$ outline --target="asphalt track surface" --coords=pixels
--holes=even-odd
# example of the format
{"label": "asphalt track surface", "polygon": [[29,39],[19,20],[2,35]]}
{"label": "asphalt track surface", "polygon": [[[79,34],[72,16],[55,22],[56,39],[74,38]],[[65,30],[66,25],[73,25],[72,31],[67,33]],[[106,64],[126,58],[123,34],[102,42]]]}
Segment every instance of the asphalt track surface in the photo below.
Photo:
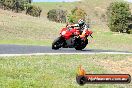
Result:
{"label": "asphalt track surface", "polygon": [[132,54],[132,52],[122,51],[107,50],[95,49],[87,49],[87,48],[81,51],[76,50],[73,48],[62,48],[58,50],[52,50],[50,46],[40,46],[24,45],[9,45],[1,44],[0,47],[0,56],[14,56],[19,55],[17,56],[22,55],[47,55],[45,54],[49,55],[48,54],[52,55],[57,54],[55,55],[62,54]]}

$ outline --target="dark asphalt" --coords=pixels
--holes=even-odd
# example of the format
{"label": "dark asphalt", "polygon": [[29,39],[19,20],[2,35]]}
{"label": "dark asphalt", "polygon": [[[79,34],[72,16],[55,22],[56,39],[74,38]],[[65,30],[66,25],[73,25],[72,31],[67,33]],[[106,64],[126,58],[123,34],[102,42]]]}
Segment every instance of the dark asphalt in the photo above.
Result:
{"label": "dark asphalt", "polygon": [[81,51],[78,51],[73,48],[62,48],[58,50],[52,50],[51,47],[47,46],[39,46],[25,45],[8,45],[2,44],[4,45],[0,45],[0,54],[24,54],[39,53],[87,53],[85,54],[90,53],[100,53],[100,52],[104,53],[102,52],[107,53],[115,53],[113,52],[117,53],[115,52],[124,53],[128,53],[132,54],[132,52],[122,51],[117,51],[107,50],[93,49],[85,49]]}

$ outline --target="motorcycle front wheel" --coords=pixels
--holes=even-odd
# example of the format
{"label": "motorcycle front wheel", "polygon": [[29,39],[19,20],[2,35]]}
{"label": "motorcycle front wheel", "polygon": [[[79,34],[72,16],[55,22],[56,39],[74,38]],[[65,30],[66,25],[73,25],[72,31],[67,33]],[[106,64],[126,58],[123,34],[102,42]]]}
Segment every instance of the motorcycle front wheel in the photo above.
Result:
{"label": "motorcycle front wheel", "polygon": [[61,48],[61,43],[62,45],[61,38],[62,37],[59,37],[53,41],[52,45],[52,49],[57,50],[60,48]]}

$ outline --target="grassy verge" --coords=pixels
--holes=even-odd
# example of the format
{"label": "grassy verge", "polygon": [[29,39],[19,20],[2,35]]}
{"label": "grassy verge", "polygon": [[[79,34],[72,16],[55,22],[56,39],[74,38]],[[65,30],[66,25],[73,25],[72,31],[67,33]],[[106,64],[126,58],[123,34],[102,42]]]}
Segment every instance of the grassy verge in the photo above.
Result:
{"label": "grassy verge", "polygon": [[0,40],[0,44],[10,44],[23,45],[38,45],[47,46],[51,46],[52,42],[54,41],[51,40],[47,40],[49,39],[42,41],[44,40],[24,40],[20,39],[22,40]]}
{"label": "grassy verge", "polygon": [[90,43],[89,43],[88,47],[92,49],[99,49],[110,50],[114,50],[119,51],[117,50],[122,51],[132,51],[132,41],[129,40],[132,40],[132,35],[128,34],[123,34],[111,32],[110,32],[107,27],[106,30],[104,27],[94,26],[90,29],[93,31],[93,37],[95,38],[91,39],[91,38],[89,39]]}
{"label": "grassy verge", "polygon": [[61,9],[66,10],[69,14],[70,12],[70,10],[76,7],[78,3],[79,2],[35,2],[32,4],[39,6],[43,9],[42,16],[47,16],[48,11],[52,9]]}
{"label": "grassy verge", "polygon": [[[58,37],[59,36],[59,32],[61,29],[61,28],[65,27],[65,24],[52,22],[47,19],[46,16],[47,13],[50,9],[57,8],[68,10],[68,12],[78,4],[77,2],[73,3],[66,3],[62,2],[58,3],[47,2],[43,3],[32,3],[34,4],[42,7],[43,11],[42,16],[39,18],[28,16],[24,14],[20,13],[14,13],[10,11],[6,11],[0,10],[0,18],[1,16],[0,23],[0,44],[22,44],[27,45],[25,44],[32,45],[48,45],[50,46],[54,39]],[[101,49],[108,50],[125,51],[131,51],[132,53],[132,35],[124,34],[113,33],[109,31],[108,27],[106,27],[106,25],[102,23],[101,22],[99,26],[98,24],[98,20],[97,23],[93,23],[93,25],[90,25],[91,29],[93,32],[93,39],[90,38],[89,41],[90,41],[88,47],[90,49]],[[87,2],[86,3],[84,7],[84,8],[90,5],[94,5],[91,7],[91,6],[88,8],[92,10],[91,8],[96,6],[95,1],[98,1],[96,0],[93,1]],[[105,1],[103,0],[99,1],[98,2],[100,8],[100,5],[106,5],[104,4],[100,4]],[[90,20],[96,22],[96,20],[92,19]],[[85,3],[85,2],[81,2],[84,3]],[[78,5],[81,6],[83,5]],[[91,14],[90,12],[89,14]],[[88,11],[89,13],[89,10]]]}
{"label": "grassy verge", "polygon": [[[75,79],[77,71],[77,68],[80,64],[86,69],[87,73],[94,73],[99,74],[103,73],[105,74],[112,73],[122,73],[120,69],[116,72],[116,71],[105,68],[106,67],[105,64],[100,64],[100,62],[105,61],[107,60],[116,62],[125,60],[125,61],[131,58],[132,58],[132,55],[128,56],[124,55],[72,55],[68,56],[64,55],[59,55],[55,56],[37,56],[17,57],[1,57],[0,60],[0,87],[3,88],[82,88],[76,83]],[[132,84],[119,84],[121,85],[115,84],[104,84],[94,85],[90,84],[82,87],[83,88],[126,88],[130,88],[132,85]],[[126,63],[130,64],[126,67],[132,66],[131,61]],[[107,64],[110,68],[111,63]],[[118,63],[116,63],[119,68],[121,66],[118,66]],[[122,64],[123,67],[126,64]],[[124,70],[124,73],[128,71]],[[129,69],[128,69],[126,70],[131,70]]]}
{"label": "grassy verge", "polygon": [[37,18],[33,17],[18,13],[15,13],[7,11],[0,10],[1,12],[0,11],[0,15],[2,18],[0,20],[0,44],[22,44],[39,45],[47,45],[51,44],[51,42],[59,35],[59,31],[63,26],[64,28],[64,24],[52,22],[47,20],[48,19],[44,17],[40,18]]}

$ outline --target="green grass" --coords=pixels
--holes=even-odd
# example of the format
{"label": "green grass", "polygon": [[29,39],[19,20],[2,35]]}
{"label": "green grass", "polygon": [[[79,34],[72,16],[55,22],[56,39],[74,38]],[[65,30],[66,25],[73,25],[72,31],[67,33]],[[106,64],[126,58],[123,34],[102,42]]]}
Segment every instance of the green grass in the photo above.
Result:
{"label": "green grass", "polygon": [[[51,44],[51,43],[59,34],[59,32],[60,28],[64,27],[64,24],[57,23],[46,20],[48,19],[44,17],[40,18],[37,18],[29,16],[19,13],[17,14],[18,13],[14,13],[7,11],[5,11],[1,10],[0,15],[1,16],[0,23],[0,44],[29,44],[44,45]],[[49,42],[50,40],[50,44]]]}
{"label": "green grass", "polygon": [[[105,23],[98,23],[99,18],[94,16],[94,8],[98,7],[106,9],[104,8],[107,6],[105,1],[103,0],[100,1],[96,0],[95,0],[87,2],[87,1],[80,2],[66,3],[62,2],[58,3],[53,2],[37,3],[32,3],[41,7],[42,7],[43,11],[42,16],[39,18],[28,16],[24,14],[20,13],[14,13],[10,11],[6,11],[0,10],[0,18],[1,16],[0,23],[0,44],[17,44],[40,45],[48,45],[50,46],[54,39],[58,37],[60,32],[61,28],[65,27],[65,24],[52,22],[47,19],[46,16],[47,12],[51,9],[56,8],[60,8],[68,11],[69,13],[70,11],[70,10],[76,6],[81,6],[81,8],[85,9],[90,16],[91,18],[92,16],[91,21],[96,22],[92,24],[90,29],[93,31],[93,39],[90,38],[89,41],[90,41],[88,47],[90,49],[100,49],[111,50],[128,51],[132,51],[132,35],[115,33],[110,32],[108,27],[107,27]],[[110,0],[108,3],[112,2],[114,0]],[[87,7],[88,5],[89,7],[89,8]],[[97,2],[96,4],[94,3]]]}
{"label": "green grass", "polygon": [[90,42],[90,44],[88,46],[89,48],[94,49],[103,49],[114,50],[131,51],[132,49],[132,40],[131,42],[132,38],[132,35],[127,34],[123,34],[111,32],[110,31],[106,29],[107,30],[103,30],[103,28],[96,26],[92,28],[93,32],[93,36],[94,38],[89,40]]}
{"label": "green grass", "polygon": [[[70,56],[63,55],[51,56],[45,55],[47,56],[35,56],[15,57],[1,57],[0,60],[0,88],[125,88],[130,88],[132,85],[132,84],[119,84],[121,85],[115,84],[98,84],[100,85],[94,84],[95,85],[91,84],[82,86],[82,87],[77,84],[75,79],[76,79],[77,70],[79,65],[81,64],[86,71],[87,71],[87,73],[103,74],[114,73],[114,71],[105,68],[105,66],[97,64],[100,61],[104,61],[108,60],[113,61],[119,61],[124,60],[130,58],[132,58],[132,55],[128,56],[124,55],[68,55]],[[120,73],[120,70],[118,70],[118,73]],[[131,62],[127,63],[130,64]],[[132,63],[131,65],[128,66],[132,66]],[[124,65],[123,63],[122,66]]]}
{"label": "green grass", "polygon": [[54,42],[51,40],[45,40],[47,41],[43,40],[27,40],[29,39],[25,40],[27,39],[23,40],[22,39],[20,40],[0,40],[0,44],[10,44],[23,45],[36,45],[47,46],[51,46],[51,42]]}
{"label": "green grass", "polygon": [[42,16],[47,16],[48,11],[54,9],[59,9],[66,10],[69,14],[71,10],[72,9],[76,7],[78,3],[76,2],[35,2],[32,4],[39,6],[43,9],[42,14]]}

